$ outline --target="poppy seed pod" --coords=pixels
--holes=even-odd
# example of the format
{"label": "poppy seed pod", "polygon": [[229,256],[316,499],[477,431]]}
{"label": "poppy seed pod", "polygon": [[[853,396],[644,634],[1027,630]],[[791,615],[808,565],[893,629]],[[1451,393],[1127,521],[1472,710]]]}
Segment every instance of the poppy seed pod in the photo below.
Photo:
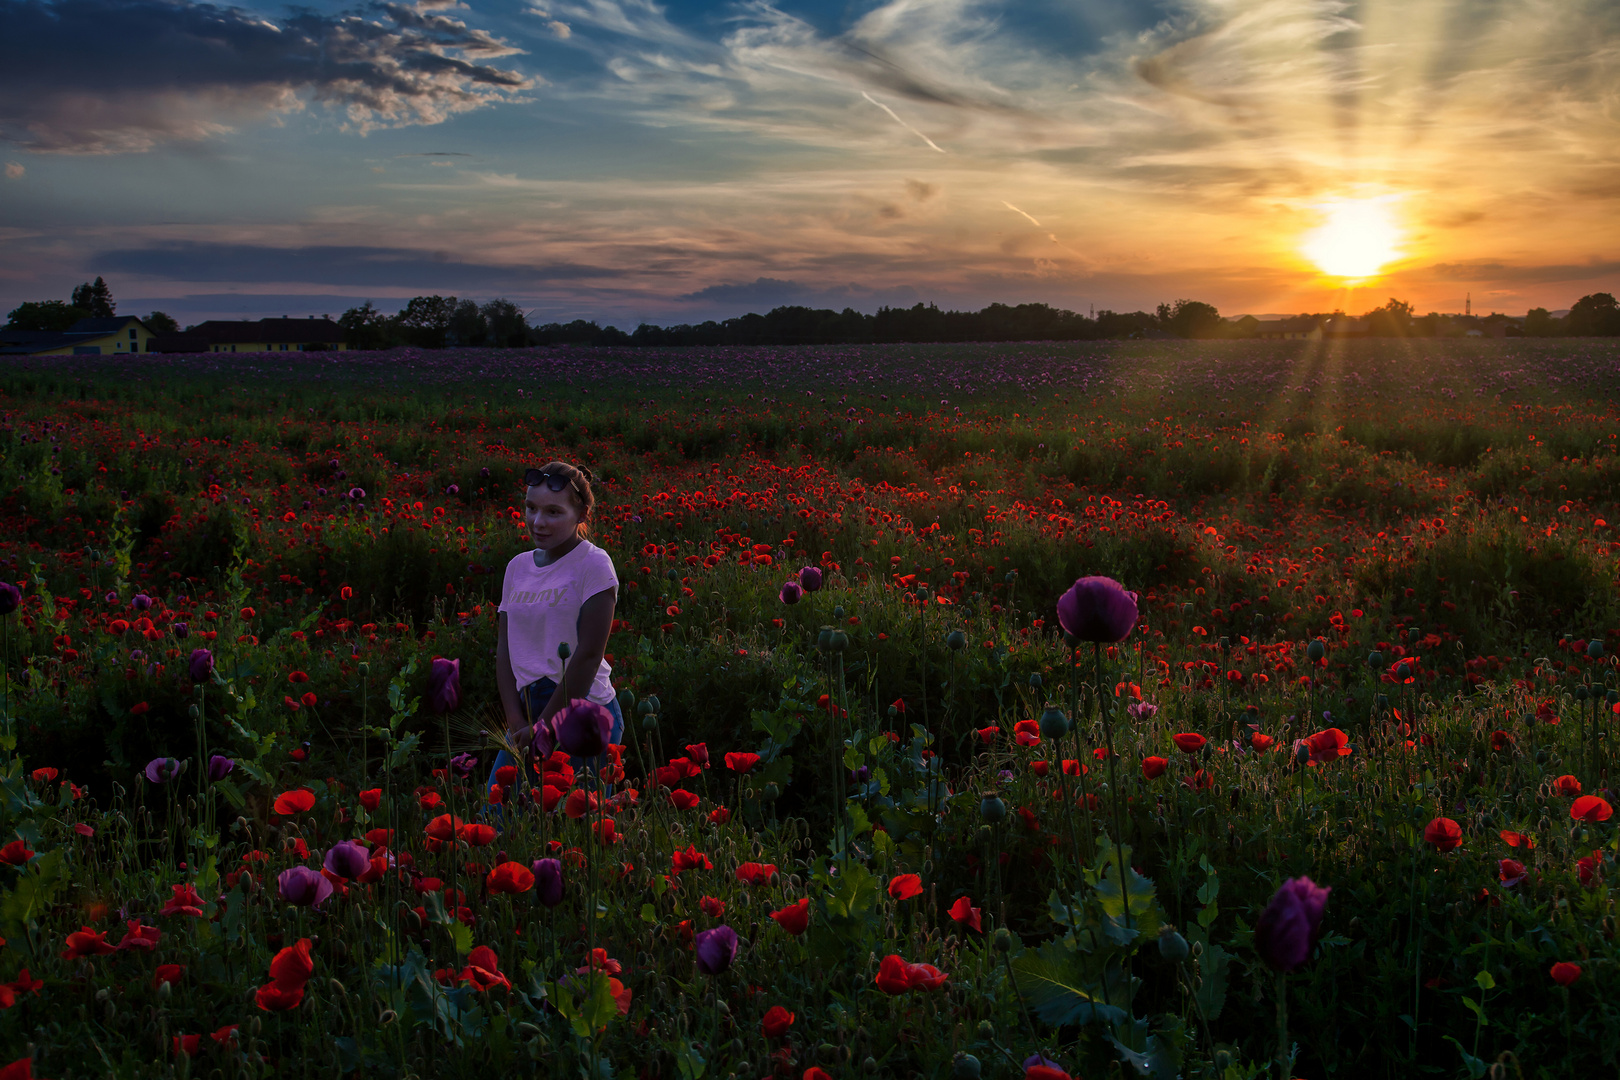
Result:
{"label": "poppy seed pod", "polygon": [[999,927],[995,932],[992,938],[992,944],[995,951],[1003,953],[1009,952],[1012,945],[1010,932],[1004,927]]}
{"label": "poppy seed pod", "polygon": [[1306,651],[1307,658],[1313,662],[1318,661],[1324,658],[1326,650],[1324,642],[1320,639],[1312,640],[1307,646]]}
{"label": "poppy seed pod", "polygon": [[1190,950],[1188,943],[1182,935],[1167,926],[1162,928],[1158,938],[1158,945],[1161,956],[1172,963],[1179,963],[1188,957]]}
{"label": "poppy seed pod", "polygon": [[622,712],[626,712],[633,711],[637,705],[637,698],[633,690],[627,687],[619,690],[617,697],[618,703]]}
{"label": "poppy seed pod", "polygon": [[1042,688],[1043,684],[1043,680],[1041,674],[1037,672],[1030,675],[1028,684],[1031,689],[1038,690]]}
{"label": "poppy seed pod", "polygon": [[817,649],[823,651],[827,651],[830,645],[831,637],[833,631],[831,626],[823,625],[819,630],[817,640]]}
{"label": "poppy seed pod", "polygon": [[965,634],[959,630],[955,630],[946,635],[945,643],[950,650],[955,651],[959,651],[965,647],[966,643]]}
{"label": "poppy seed pod", "polygon": [[983,796],[979,808],[982,820],[991,823],[999,823],[1007,817],[1007,808],[1005,802],[994,794]]}
{"label": "poppy seed pod", "polygon": [[846,633],[841,630],[833,629],[829,635],[828,650],[834,653],[840,653],[844,652],[848,645],[848,638]]}
{"label": "poppy seed pod", "polygon": [[1593,640],[1588,643],[1586,651],[1587,656],[1592,659],[1601,659],[1605,654],[1604,645],[1601,640]]}
{"label": "poppy seed pod", "polygon": [[1127,637],[1137,622],[1138,610],[1135,595],[1128,592],[1115,580],[1100,576],[1081,577],[1058,599],[1057,612],[1060,625],[1066,633],[1081,641],[1104,642],[1118,642]]}
{"label": "poppy seed pod", "polygon": [[1383,657],[1381,652],[1375,650],[1369,653],[1366,662],[1368,667],[1375,670],[1383,666]]}
{"label": "poppy seed pod", "polygon": [[952,1074],[953,1080],[979,1080],[981,1073],[981,1063],[976,1057],[970,1054],[959,1052],[953,1061]]}
{"label": "poppy seed pod", "polygon": [[833,612],[833,617],[837,620],[841,620],[844,618],[845,614],[844,608],[840,605],[835,605]]}
{"label": "poppy seed pod", "polygon": [[1061,738],[1067,734],[1070,728],[1068,719],[1061,709],[1054,706],[1048,706],[1043,712],[1040,718],[1040,731],[1043,738],[1056,740]]}

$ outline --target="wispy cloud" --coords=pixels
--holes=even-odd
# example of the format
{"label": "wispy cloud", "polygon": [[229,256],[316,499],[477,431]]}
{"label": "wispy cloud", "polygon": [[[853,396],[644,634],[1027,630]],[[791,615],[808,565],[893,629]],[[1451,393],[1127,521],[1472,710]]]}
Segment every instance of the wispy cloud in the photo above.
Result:
{"label": "wispy cloud", "polygon": [[331,16],[304,9],[276,21],[241,9],[175,0],[0,0],[0,35],[28,47],[11,49],[0,69],[0,139],[36,152],[109,153],[146,151],[168,142],[197,140],[223,134],[244,122],[297,111],[312,102],[337,109],[345,125],[363,133],[380,127],[438,123],[456,114],[514,98],[537,84],[536,78],[488,62],[520,52],[516,47],[443,12],[455,4],[441,0],[375,4],[361,12]]}

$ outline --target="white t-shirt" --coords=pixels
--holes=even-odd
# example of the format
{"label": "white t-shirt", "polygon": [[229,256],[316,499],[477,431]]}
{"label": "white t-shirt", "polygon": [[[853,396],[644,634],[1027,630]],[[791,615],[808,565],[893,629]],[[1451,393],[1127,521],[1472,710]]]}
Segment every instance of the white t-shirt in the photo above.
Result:
{"label": "white t-shirt", "polygon": [[[566,641],[572,654],[578,650],[580,612],[585,601],[603,590],[617,590],[618,581],[612,559],[604,550],[584,539],[558,561],[539,568],[534,563],[534,550],[524,551],[512,559],[506,568],[499,611],[507,616],[507,639],[512,670],[519,688],[546,677],[561,686],[565,666],[557,648]],[[610,682],[611,666],[602,660],[587,698],[604,706],[615,696]]]}

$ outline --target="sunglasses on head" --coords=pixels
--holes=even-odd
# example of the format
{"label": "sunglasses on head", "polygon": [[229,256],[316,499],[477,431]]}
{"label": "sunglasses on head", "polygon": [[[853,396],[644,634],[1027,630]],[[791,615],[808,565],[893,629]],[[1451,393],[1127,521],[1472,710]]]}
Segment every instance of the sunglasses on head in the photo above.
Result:
{"label": "sunglasses on head", "polygon": [[543,485],[552,492],[560,492],[573,484],[573,480],[559,473],[551,472],[544,472],[538,469],[529,468],[524,475],[524,483],[526,487],[533,487]]}

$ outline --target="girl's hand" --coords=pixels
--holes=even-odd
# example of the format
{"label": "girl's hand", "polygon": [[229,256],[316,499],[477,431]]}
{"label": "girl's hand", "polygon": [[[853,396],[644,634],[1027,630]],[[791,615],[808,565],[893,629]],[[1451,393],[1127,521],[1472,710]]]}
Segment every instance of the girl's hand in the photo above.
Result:
{"label": "girl's hand", "polygon": [[523,717],[507,718],[507,738],[517,749],[524,749],[532,739],[533,733],[531,726],[523,721]]}

